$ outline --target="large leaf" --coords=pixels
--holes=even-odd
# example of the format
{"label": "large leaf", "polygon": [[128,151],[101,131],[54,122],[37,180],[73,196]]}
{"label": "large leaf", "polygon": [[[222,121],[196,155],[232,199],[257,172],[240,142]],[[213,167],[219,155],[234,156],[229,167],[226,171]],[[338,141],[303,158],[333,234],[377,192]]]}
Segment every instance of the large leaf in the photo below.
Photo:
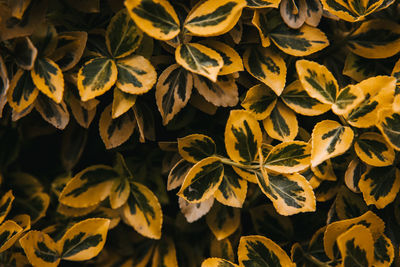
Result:
{"label": "large leaf", "polygon": [[264,128],[270,137],[285,142],[294,140],[298,133],[299,128],[297,119],[295,113],[279,100],[272,110],[269,116],[265,119],[263,121]]}
{"label": "large leaf", "polygon": [[360,189],[363,194],[364,199],[367,205],[374,204],[377,208],[381,209],[385,207],[392,202],[393,202],[400,189],[400,171],[396,168],[392,166],[386,167],[373,167],[366,171],[362,176],[360,180],[358,185]]}
{"label": "large leaf", "polygon": [[29,71],[24,71],[26,70],[19,69],[14,75],[10,83],[9,89],[4,91],[7,93],[7,99],[10,106],[17,112],[21,112],[30,106],[36,99],[39,93],[38,90],[34,84]]}
{"label": "large leaf", "polygon": [[106,44],[109,52],[116,58],[121,58],[129,55],[137,49],[142,41],[143,35],[142,31],[139,29],[129,15],[126,9],[123,9],[116,14],[111,20],[107,28],[106,35]]}
{"label": "large leaf", "polygon": [[395,157],[395,153],[393,149],[384,138],[383,136],[377,133],[371,132],[366,132],[361,135],[356,141],[354,145],[354,148],[357,155],[362,161],[369,165],[380,167],[385,166],[392,165]]}
{"label": "large leaf", "polygon": [[178,195],[183,198],[187,201],[191,203],[198,203],[203,201],[207,199],[213,195],[218,188],[222,180],[224,172],[224,167],[220,159],[216,157],[209,157],[200,161],[193,166],[189,171],[186,176]]}
{"label": "large leaf", "polygon": [[69,229],[65,233],[59,241],[57,241],[57,245],[58,249],[61,253],[61,257],[66,260],[75,261],[82,261],[90,259],[98,255],[103,248],[105,243],[110,221],[109,219],[97,218],[92,218],[80,222],[75,224]]}
{"label": "large leaf", "polygon": [[44,120],[51,124],[58,129],[63,130],[67,125],[69,121],[70,116],[66,105],[63,101],[58,104],[52,100],[42,94],[40,94],[37,98],[35,105],[36,110],[38,111]]}
{"label": "large leaf", "polygon": [[245,52],[243,56],[243,62],[246,69],[252,76],[269,86],[277,95],[280,95],[284,88],[286,81],[286,71],[287,71],[285,62],[281,56],[270,49],[259,46],[250,46]]}
{"label": "large leaf", "polygon": [[193,79],[191,73],[187,71],[181,67],[177,64],[173,64],[164,70],[159,77],[156,87],[156,91],[155,96],[158,109],[163,119],[163,124],[165,125],[184,107],[185,107],[190,98],[192,92],[193,84]]}
{"label": "large leaf", "polygon": [[394,249],[393,245],[391,241],[388,237],[383,234],[381,236],[374,241],[374,266],[381,267],[386,266],[390,266],[393,261],[395,256],[394,253]]}
{"label": "large leaf", "polygon": [[186,69],[192,72],[206,77],[216,83],[218,73],[224,65],[223,57],[216,51],[203,45],[195,43],[188,43],[186,44],[182,44],[178,46],[175,52],[175,56],[177,63]]}
{"label": "large leaf", "polygon": [[224,168],[224,173],[222,181],[214,195],[217,201],[225,205],[233,207],[241,208],[245,200],[247,193],[247,181],[243,179],[235,172],[231,166],[225,165]]}
{"label": "large leaf", "polygon": [[174,9],[168,0],[128,0],[124,2],[124,3],[131,17],[138,26],[147,34],[152,37],[156,39],[163,40],[168,40],[172,39],[177,36],[180,31],[180,25],[178,17]]}
{"label": "large leaf", "polygon": [[128,199],[127,203],[122,207],[122,215],[125,222],[133,227],[137,232],[146,237],[154,239],[160,239],[161,235],[161,229],[163,220],[163,216],[160,203],[157,198],[151,190],[145,186],[139,183],[134,182],[130,184],[131,186],[131,194]]}
{"label": "large leaf", "polygon": [[199,134],[193,134],[178,139],[178,146],[179,154],[187,161],[192,163],[196,163],[201,160],[208,157],[213,156],[216,152],[216,146],[213,140],[209,137],[205,135]]}
{"label": "large leaf", "polygon": [[311,165],[314,167],[326,160],[340,155],[344,153],[351,147],[354,135],[353,130],[349,127],[340,125],[337,121],[325,120],[316,124],[313,130],[312,134],[312,138],[311,145],[312,143],[311,158]]}
{"label": "large leaf", "polygon": [[398,113],[394,113],[392,109],[393,108],[386,108],[381,110],[378,114],[378,121],[377,126],[380,131],[387,141],[392,145],[394,149],[399,150],[400,150],[400,114]]}
{"label": "large leaf", "polygon": [[221,106],[225,107],[230,106],[234,106],[239,102],[238,89],[235,80],[231,75],[221,76],[218,77],[216,82],[213,82],[206,78],[198,75],[194,75],[194,86],[199,94],[207,101],[213,106]]}
{"label": "large leaf", "polygon": [[226,150],[230,158],[234,161],[241,163],[248,163],[255,160],[258,150],[261,145],[262,138],[262,134],[258,122],[249,112],[242,110],[232,110],[228,119],[225,130],[225,144]]}
{"label": "large leaf", "polygon": [[274,147],[269,153],[266,157],[264,161],[264,166],[268,169],[278,173],[292,173],[302,171],[310,166],[310,159],[311,147],[308,143],[301,141],[292,141],[288,142],[284,142]]}
{"label": "large leaf", "polygon": [[262,236],[245,236],[241,237],[238,249],[238,259],[241,266],[249,266],[260,267],[265,266],[288,267],[292,267],[296,266],[290,259],[284,250],[271,240],[267,238]]}
{"label": "large leaf", "polygon": [[384,108],[388,105],[392,105],[394,97],[394,93],[396,84],[396,80],[394,77],[384,76],[377,76],[366,79],[355,85],[355,86],[360,88],[364,95],[364,98],[360,101],[358,105],[353,108],[346,114],[344,116],[348,123],[355,127],[362,128],[367,128],[375,125],[378,119],[378,111],[382,108]]}
{"label": "large leaf", "polygon": [[329,70],[324,66],[312,61],[304,60],[298,60],[296,63],[296,68],[299,79],[303,87],[311,97],[315,98],[321,102],[327,104],[332,104],[335,102],[338,91],[338,86],[337,82],[335,78]]}
{"label": "large leaf", "polygon": [[122,59],[117,61],[117,67],[118,73],[116,85],[121,91],[132,94],[143,94],[149,91],[153,86],[156,82],[157,78],[157,73],[152,65],[149,60],[142,56],[138,55],[134,55],[130,57]]}
{"label": "large leaf", "polygon": [[232,29],[240,17],[242,9],[246,6],[246,0],[221,0],[216,2],[212,0],[207,0],[196,6],[191,11],[185,21],[185,29],[189,31],[191,34],[199,36],[214,36],[223,34]]}
{"label": "large leaf", "polygon": [[347,45],[350,50],[354,53],[360,56],[367,58],[385,58],[390,57],[396,54],[400,51],[400,25],[391,21],[387,20],[379,19],[370,20],[362,24],[350,37]]}
{"label": "large leaf", "polygon": [[114,61],[107,58],[101,57],[92,59],[84,64],[79,70],[78,75],[77,84],[82,101],[86,101],[94,98],[105,93],[107,91],[113,86],[117,79],[117,73],[118,75],[117,67]]}
{"label": "large leaf", "polygon": [[215,204],[209,213],[207,214],[206,219],[207,224],[216,238],[217,240],[221,240],[231,235],[239,228],[240,224],[240,209],[226,206],[219,204]]}
{"label": "large leaf", "polygon": [[58,266],[61,259],[59,248],[51,237],[45,233],[38,231],[31,231],[20,239],[20,243],[29,261],[33,266],[54,267]]}
{"label": "large leaf", "polygon": [[312,27],[305,25],[298,29],[291,29],[283,23],[276,27],[270,32],[270,36],[271,40],[275,43],[277,47],[287,54],[294,56],[306,56],[312,54],[321,50],[328,46],[329,42],[326,36],[322,31],[317,28]]}
{"label": "large leaf", "polygon": [[59,197],[60,202],[65,205],[77,208],[81,208],[91,206],[98,203],[106,198],[110,194],[113,182],[118,177],[118,173],[110,167],[103,165],[95,165],[83,170],[74,176],[67,184],[62,191]]}
{"label": "large leaf", "polygon": [[112,106],[110,105],[105,108],[100,117],[99,125],[99,129],[100,135],[104,143],[106,148],[109,149],[116,147],[122,144],[127,141],[132,134],[135,128],[135,120],[134,115],[130,112],[128,112],[115,119],[112,119]]}
{"label": "large leaf", "polygon": [[275,106],[277,101],[277,97],[274,91],[265,84],[259,84],[250,88],[247,92],[245,98],[242,102],[241,105],[248,111],[258,120],[262,120],[269,116]]}
{"label": "large leaf", "polygon": [[303,87],[300,81],[296,80],[289,85],[285,87],[284,91],[282,93],[281,98],[284,103],[293,110],[297,113],[308,116],[315,116],[320,115],[326,112],[331,108],[329,104],[325,104],[314,98],[310,96],[306,90]]}
{"label": "large leaf", "polygon": [[339,236],[337,240],[337,244],[341,254],[343,266],[372,266],[374,251],[374,244],[373,239],[371,233],[367,227],[363,225],[356,225],[349,230]]}
{"label": "large leaf", "polygon": [[287,216],[303,212],[315,211],[316,207],[316,201],[313,189],[305,177],[297,173],[291,174],[269,174],[267,178],[259,172],[257,176],[259,186],[262,191],[272,202],[277,212],[282,215]]}

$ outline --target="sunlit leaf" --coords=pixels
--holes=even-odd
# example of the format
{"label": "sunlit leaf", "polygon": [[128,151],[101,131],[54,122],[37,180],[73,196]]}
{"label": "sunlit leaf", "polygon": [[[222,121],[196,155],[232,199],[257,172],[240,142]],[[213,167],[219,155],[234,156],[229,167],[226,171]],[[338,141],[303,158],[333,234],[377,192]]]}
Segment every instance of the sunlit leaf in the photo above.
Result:
{"label": "sunlit leaf", "polygon": [[270,137],[285,142],[294,140],[298,133],[298,122],[295,113],[284,104],[279,100],[272,110],[269,116],[265,119],[263,121],[264,128]]}
{"label": "sunlit leaf", "polygon": [[361,135],[356,141],[354,145],[354,148],[357,155],[362,161],[369,165],[380,167],[385,166],[392,165],[395,157],[395,153],[393,149],[387,142],[382,135],[372,132],[366,132]]}
{"label": "sunlit leaf", "polygon": [[193,134],[178,139],[178,146],[179,154],[187,161],[192,163],[196,163],[201,160],[208,157],[213,156],[216,152],[216,146],[213,140],[209,137],[205,135],[199,134]]}
{"label": "sunlit leaf", "polygon": [[250,88],[247,92],[245,98],[242,102],[241,105],[248,111],[258,120],[262,120],[269,116],[275,106],[277,101],[277,97],[274,91],[264,84],[259,84]]}
{"label": "sunlit leaf", "polygon": [[218,188],[214,195],[217,201],[225,205],[233,207],[241,208],[245,200],[247,193],[247,181],[243,179],[235,172],[231,166],[224,165],[224,174],[221,183]]}

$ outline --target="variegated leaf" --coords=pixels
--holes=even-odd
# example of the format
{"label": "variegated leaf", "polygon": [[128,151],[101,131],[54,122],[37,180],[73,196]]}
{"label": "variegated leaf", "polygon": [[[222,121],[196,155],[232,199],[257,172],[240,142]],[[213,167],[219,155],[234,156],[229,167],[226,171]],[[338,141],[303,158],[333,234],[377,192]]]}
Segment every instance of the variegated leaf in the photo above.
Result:
{"label": "variegated leaf", "polygon": [[353,22],[359,21],[364,19],[366,15],[371,13],[379,7],[383,0],[374,1],[370,2],[364,1],[365,2],[349,1],[343,1],[339,2],[332,0],[321,0],[322,3],[325,10],[337,17],[346,21]]}
{"label": "variegated leaf", "polygon": [[[393,110],[396,112],[400,112],[400,58],[396,63],[392,71],[391,76],[395,77],[397,79],[395,93],[393,104]],[[1,111],[0,113],[1,115]]]}
{"label": "variegated leaf", "polygon": [[32,80],[30,72],[25,70],[19,69],[14,75],[10,83],[8,90],[5,90],[5,93],[7,93],[7,99],[10,106],[17,112],[21,112],[30,106],[36,99],[39,93],[38,89],[37,89]]}
{"label": "variegated leaf", "polygon": [[361,82],[361,81],[371,77],[376,76],[380,74],[378,68],[377,70],[376,60],[366,59],[357,55],[353,53],[349,52],[346,57],[343,69],[342,74],[347,76],[351,78],[357,82]]}
{"label": "variegated leaf", "polygon": [[222,205],[220,204],[215,204],[211,210],[206,217],[206,222],[212,232],[218,241],[226,238],[233,234],[240,226],[240,209]]}
{"label": "variegated leaf", "polygon": [[118,179],[114,180],[109,197],[111,209],[117,209],[126,203],[130,194],[130,187],[129,180],[125,178],[120,178],[122,179]]}
{"label": "variegated leaf", "polygon": [[50,203],[50,196],[47,194],[42,192],[38,192],[33,195],[27,198],[20,201],[18,206],[21,211],[30,215],[32,225],[33,224],[37,222],[37,221],[45,216]]}
{"label": "variegated leaf", "polygon": [[152,37],[156,39],[163,40],[168,40],[172,39],[177,36],[180,31],[180,26],[179,19],[174,9],[168,0],[128,0],[124,2],[124,3],[131,17],[134,21],[137,26],[147,34]]}
{"label": "variegated leaf", "polygon": [[77,163],[80,159],[85,148],[87,143],[88,133],[85,129],[79,126],[76,123],[72,123],[66,130],[63,134],[61,146],[61,161],[63,166],[67,171],[71,171],[72,169]]}
{"label": "variegated leaf", "polygon": [[118,173],[108,166],[104,165],[95,165],[83,170],[74,176],[67,184],[62,191],[59,197],[59,202],[70,207],[81,208],[92,206],[103,200],[110,194],[114,180],[118,177]]}
{"label": "variegated leaf", "polygon": [[311,97],[303,87],[300,81],[296,80],[286,87],[282,93],[281,98],[284,103],[293,110],[297,113],[308,116],[315,116],[320,115],[328,111],[332,107],[328,104],[325,104],[316,99]]}
{"label": "variegated leaf", "polygon": [[104,143],[106,148],[109,149],[116,147],[122,144],[127,141],[132,134],[135,128],[135,120],[134,115],[130,112],[128,112],[115,119],[112,119],[112,105],[108,105],[102,113],[100,117],[99,125],[99,129],[100,135]]}
{"label": "variegated leaf", "polygon": [[[396,23],[389,20],[377,19],[367,21],[360,26],[354,33],[352,33],[347,45],[351,52],[363,57],[368,58],[385,58],[390,57],[396,54],[400,51],[400,25]],[[379,40],[379,42],[372,42],[372,40]]]}
{"label": "variegated leaf", "polygon": [[299,127],[298,126],[298,122],[295,113],[284,104],[279,100],[272,110],[270,116],[263,120],[264,128],[270,137],[284,142],[291,141],[297,136]]}
{"label": "variegated leaf", "polygon": [[311,167],[312,172],[320,179],[322,180],[335,181],[337,180],[337,178],[333,169],[333,167],[330,159],[324,161],[320,164],[314,167]]}
{"label": "variegated leaf", "polygon": [[284,142],[274,147],[269,153],[265,159],[263,165],[268,169],[278,173],[292,173],[302,171],[310,166],[310,159],[311,147],[308,143],[301,141],[291,141],[289,142]]}
{"label": "variegated leaf", "polygon": [[182,213],[185,217],[187,221],[187,222],[191,223],[199,219],[209,212],[214,203],[214,197],[210,197],[210,198],[199,203],[191,203],[187,202],[184,198],[179,197],[178,201],[180,209]]}
{"label": "variegated leaf", "polygon": [[270,49],[259,46],[251,46],[244,52],[243,59],[244,65],[247,71],[254,77],[267,85],[278,95],[280,95],[284,88],[286,81],[286,72],[287,70],[285,62],[279,54],[275,53]]}
{"label": "variegated leaf", "polygon": [[273,29],[270,33],[270,37],[277,47],[287,54],[294,56],[306,56],[314,53],[319,51],[323,49],[329,45],[329,41],[326,36],[322,31],[317,28],[305,25],[298,29],[291,29],[283,23],[277,27]]}
{"label": "variegated leaf", "polygon": [[175,52],[175,56],[176,62],[186,69],[192,72],[206,77],[216,83],[218,73],[224,65],[223,57],[216,51],[203,45],[195,43],[188,43],[186,44],[182,44],[178,46]]}
{"label": "variegated leaf", "polygon": [[238,258],[240,266],[269,266],[284,267],[282,266],[292,267],[297,266],[290,259],[289,257],[283,249],[271,240],[267,238],[262,236],[245,236],[241,237],[238,249]]}
{"label": "variegated leaf", "polygon": [[313,130],[311,144],[312,144],[311,157],[311,165],[314,167],[326,160],[340,155],[344,153],[351,147],[354,136],[353,130],[349,127],[340,125],[337,121],[325,120],[316,124]]}
{"label": "variegated leaf", "polygon": [[375,240],[374,241],[374,261],[373,265],[377,267],[379,267],[390,266],[393,261],[395,256],[394,252],[394,248],[392,242],[386,235],[382,234],[380,237]]}
{"label": "variegated leaf", "polygon": [[95,58],[88,61],[81,67],[78,73],[77,84],[82,101],[86,101],[94,98],[103,94],[107,91],[113,86],[117,79],[118,71],[115,62],[111,59],[102,57],[98,58]]}
{"label": "variegated leaf", "polygon": [[296,63],[296,68],[299,79],[303,87],[311,97],[315,98],[321,102],[327,104],[331,104],[335,103],[336,97],[338,93],[338,86],[337,82],[335,78],[329,70],[324,66],[312,61],[304,60],[298,60]]}
{"label": "variegated leaf", "polygon": [[59,103],[62,101],[64,90],[64,80],[62,72],[58,65],[51,60],[46,58],[37,59],[31,72],[32,79],[37,89],[46,95],[57,103]]}
{"label": "variegated leaf", "polygon": [[125,92],[115,87],[113,93],[112,114],[112,119],[115,119],[119,117],[127,112],[135,105],[137,97],[137,95],[133,95]]}
{"label": "variegated leaf", "polygon": [[161,229],[163,220],[163,216],[160,203],[157,198],[151,190],[145,186],[139,183],[134,182],[130,184],[131,190],[131,194],[128,199],[127,203],[122,207],[122,212],[123,220],[128,224],[134,228],[138,233],[146,237],[154,239],[160,239],[161,235]]}
{"label": "variegated leaf", "polygon": [[305,0],[298,0],[294,1],[290,0],[282,0],[280,4],[280,13],[283,20],[289,27],[293,29],[297,29],[301,27],[304,23],[306,18],[307,6]]}
{"label": "variegated leaf", "polygon": [[366,226],[362,225],[356,225],[349,230],[339,236],[337,240],[337,245],[340,251],[342,258],[342,262],[343,266],[372,266],[373,259],[374,255],[374,242],[370,230]]}
{"label": "variegated leaf", "polygon": [[183,198],[187,201],[191,203],[198,203],[203,201],[207,199],[213,195],[218,188],[222,180],[224,172],[224,167],[220,159],[216,157],[209,157],[202,160],[197,163],[191,168],[187,174],[179,192],[178,191],[178,195]]}
{"label": "variegated leaf", "polygon": [[238,89],[235,80],[231,75],[223,76],[219,76],[216,82],[213,82],[206,78],[198,75],[194,75],[194,86],[200,95],[207,101],[216,106],[221,106],[225,107],[230,106],[234,106],[239,102]]}
{"label": "variegated leaf", "polygon": [[362,176],[367,170],[367,165],[355,158],[349,164],[347,170],[346,168],[345,177],[345,183],[348,188],[355,193],[360,193],[360,190],[358,185],[360,180]]}
{"label": "variegated leaf", "polygon": [[305,0],[306,4],[306,16],[305,23],[313,27],[317,27],[322,17],[323,12],[323,8],[321,2],[318,0]]}
{"label": "variegated leaf", "polygon": [[397,150],[400,150],[400,114],[398,113],[393,112],[392,108],[386,108],[381,110],[378,114],[378,122],[376,125],[381,132],[382,134],[392,147]]}
{"label": "variegated leaf", "polygon": [[257,184],[257,178],[255,173],[251,170],[245,169],[246,168],[241,168],[233,166],[233,170],[241,177],[249,182]]}
{"label": "variegated leaf", "polygon": [[155,120],[154,116],[153,109],[148,106],[145,102],[140,101],[132,107],[134,115],[138,127],[139,133],[140,134],[139,141],[143,143],[147,140],[155,141],[156,137],[155,129],[156,125],[155,124]]}
{"label": "variegated leaf", "polygon": [[2,116],[3,109],[7,101],[7,95],[8,89],[9,91],[10,84],[7,72],[6,65],[5,65],[2,57],[0,55],[0,119]]}
{"label": "variegated leaf", "polygon": [[232,29],[240,17],[242,9],[246,6],[246,0],[221,0],[217,2],[210,0],[206,0],[193,8],[190,12],[185,21],[184,27],[193,35],[202,36],[212,36],[221,35]]}
{"label": "variegated leaf", "polygon": [[203,261],[201,267],[213,267],[217,266],[232,267],[237,267],[239,266],[227,260],[219,258],[215,258],[215,257],[213,258],[209,258]]}
{"label": "variegated leaf", "polygon": [[392,105],[394,97],[394,93],[396,84],[396,80],[394,77],[384,76],[377,76],[375,77],[369,78],[355,85],[363,91],[364,97],[360,103],[352,109],[346,114],[344,116],[348,123],[353,126],[360,128],[367,128],[373,126],[377,123],[378,117],[378,111],[382,108],[384,108],[388,105]]}
{"label": "variegated leaf", "polygon": [[60,240],[56,244],[59,252],[60,252],[62,259],[73,261],[81,261],[88,260],[98,255],[103,248],[106,241],[106,238],[110,223],[110,219],[98,218],[90,218],[75,224],[67,230]]}
{"label": "variegated leaf", "polygon": [[20,239],[20,243],[29,261],[33,266],[54,267],[58,266],[61,259],[60,253],[61,252],[56,244],[52,238],[48,235],[40,231],[31,231]]}
{"label": "variegated leaf", "polygon": [[206,46],[211,48],[218,52],[221,56],[223,60],[223,66],[219,72],[218,75],[225,75],[234,73],[245,70],[244,69],[242,60],[238,52],[230,46],[222,42],[214,40],[207,40],[200,43],[204,44]]}
{"label": "variegated leaf", "polygon": [[67,102],[75,119],[78,123],[78,124],[84,128],[89,128],[90,125],[94,118],[96,114],[97,109],[97,105],[99,101],[95,99],[90,100],[84,103],[79,98],[79,96],[76,96],[72,94],[68,94],[70,95],[67,98]]}
{"label": "variegated leaf", "polygon": [[157,74],[155,70],[150,61],[142,56],[138,55],[134,55],[127,58],[122,59],[117,61],[117,67],[118,73],[116,85],[120,90],[130,94],[143,94],[149,91],[153,86],[156,82],[157,78]]}
{"label": "variegated leaf", "polygon": [[7,192],[1,197],[0,202],[0,224],[2,223],[10,211],[12,206],[12,204],[15,198],[12,192],[12,190],[10,190]]}
{"label": "variegated leaf", "polygon": [[22,37],[20,38],[16,38],[14,41],[13,46],[13,50],[15,57],[16,62],[20,68],[24,69],[25,70],[31,70],[33,67],[37,57],[38,51],[37,49],[29,38],[30,37]]}
{"label": "variegated leaf", "polygon": [[383,220],[377,215],[371,211],[367,211],[367,212],[360,216],[355,218],[337,221],[330,224],[327,227],[324,234],[324,249],[327,256],[331,259],[335,259],[335,254],[337,255],[338,251],[337,249],[336,242],[339,236],[344,233],[352,227],[356,225],[361,225],[368,226],[368,229],[371,231],[372,237],[374,240],[380,236],[384,232],[385,224]]}
{"label": "variegated leaf", "polygon": [[339,91],[336,98],[335,102],[332,106],[332,110],[335,114],[339,115],[343,115],[349,112],[363,101],[364,97],[364,93],[359,87],[351,85],[349,85]]}
{"label": "variegated leaf", "polygon": [[176,163],[170,171],[168,177],[167,186],[167,190],[169,191],[181,186],[187,174],[194,164],[191,163],[186,161],[187,160],[182,159]]}
{"label": "variegated leaf", "polygon": [[395,153],[393,149],[387,141],[385,140],[383,136],[377,133],[371,132],[366,132],[361,135],[356,141],[354,145],[354,148],[357,155],[362,161],[371,166],[380,167],[392,165],[395,158]]}
{"label": "variegated leaf", "polygon": [[225,130],[225,145],[227,153],[232,160],[241,163],[248,163],[256,159],[259,147],[261,147],[262,135],[260,127],[257,120],[249,112],[242,110],[232,110],[228,119]]}
{"label": "variegated leaf", "polygon": [[51,124],[58,129],[62,130],[66,127],[69,122],[70,116],[66,105],[63,101],[58,104],[41,93],[37,98],[35,104],[35,108],[40,114],[44,120]]}
{"label": "variegated leaf", "polygon": [[96,205],[84,208],[74,208],[64,205],[60,203],[57,208],[57,213],[69,217],[79,217],[84,216],[92,212],[98,208],[98,205]]}
{"label": "variegated leaf", "polygon": [[109,52],[116,58],[121,58],[129,55],[135,51],[139,46],[143,38],[143,34],[141,30],[137,27],[135,23],[131,18],[126,9],[123,9],[116,14],[111,20],[107,28],[106,35],[106,44]]}
{"label": "variegated leaf", "polygon": [[58,35],[58,45],[56,49],[52,54],[50,58],[59,66],[62,71],[66,71],[71,69],[78,63],[82,56],[86,45],[88,36],[86,32],[80,31],[72,31],[70,32],[64,32]]}
{"label": "variegated leaf", "polygon": [[245,98],[242,102],[241,105],[248,111],[258,120],[262,120],[269,116],[275,106],[277,101],[277,97],[274,91],[264,84],[259,84],[250,88],[247,92]]}
{"label": "variegated leaf", "polygon": [[335,203],[335,208],[338,218],[341,220],[349,219],[353,218],[358,217],[365,213],[368,209],[367,205],[359,194],[356,194],[345,187],[347,186],[341,186],[339,191],[336,196]]}
{"label": "variegated leaf", "polygon": [[220,240],[220,241],[215,238],[211,238],[210,251],[210,256],[212,257],[216,257],[227,260],[228,261],[235,261],[235,255],[233,251],[232,244],[229,238],[227,238]]}
{"label": "variegated leaf", "polygon": [[192,92],[193,84],[193,78],[190,72],[181,67],[177,64],[173,64],[164,70],[159,77],[156,87],[156,91],[155,96],[158,109],[163,119],[163,124],[165,125],[184,107],[185,107],[190,98]]}
{"label": "variegated leaf", "polygon": [[225,165],[224,168],[224,174],[221,183],[218,188],[218,189],[214,194],[216,200],[225,205],[233,207],[241,208],[245,200],[247,193],[247,181],[243,179],[235,172],[231,166]]}
{"label": "variegated leaf", "polygon": [[179,153],[183,159],[192,163],[196,163],[201,160],[208,157],[213,156],[216,152],[216,146],[213,140],[209,137],[205,135],[199,134],[193,134],[178,139],[178,147]]}
{"label": "variegated leaf", "polygon": [[47,57],[53,53],[57,46],[58,39],[57,37],[58,35],[55,26],[47,22],[43,23],[39,23],[36,27],[35,30],[30,37],[30,38],[35,46],[38,50],[39,57],[43,59]]}
{"label": "variegated leaf", "polygon": [[247,7],[254,8],[261,8],[272,7],[277,8],[279,5],[280,1],[272,0],[246,0],[247,4]]}
{"label": "variegated leaf", "polygon": [[400,171],[396,168],[392,166],[386,167],[373,167],[367,170],[362,176],[360,180],[358,185],[360,190],[363,194],[364,199],[367,205],[374,204],[377,208],[382,209],[392,202],[393,202],[396,196],[400,189]]}
{"label": "variegated leaf", "polygon": [[[259,9],[254,11],[254,14],[252,19],[252,23],[258,30],[260,36],[262,47],[266,47],[270,46],[271,43],[269,35],[270,31],[270,27],[268,21],[267,15],[269,11],[268,9]],[[280,1],[275,1],[277,2],[275,7],[277,8],[278,6]],[[272,3],[270,4],[275,4],[273,3]]]}
{"label": "variegated leaf", "polygon": [[166,237],[161,240],[155,248],[152,261],[152,266],[177,267],[178,265],[175,244],[172,238],[168,237]]}

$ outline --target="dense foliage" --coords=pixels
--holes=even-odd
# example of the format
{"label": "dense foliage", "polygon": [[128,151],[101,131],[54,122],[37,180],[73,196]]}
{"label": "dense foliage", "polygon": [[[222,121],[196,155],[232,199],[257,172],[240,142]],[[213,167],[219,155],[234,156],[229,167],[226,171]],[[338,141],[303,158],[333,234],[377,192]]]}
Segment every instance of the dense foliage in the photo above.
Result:
{"label": "dense foliage", "polygon": [[388,266],[400,264],[400,60],[400,2],[395,0],[190,0],[0,0],[0,266],[77,266],[128,266],[203,266]]}

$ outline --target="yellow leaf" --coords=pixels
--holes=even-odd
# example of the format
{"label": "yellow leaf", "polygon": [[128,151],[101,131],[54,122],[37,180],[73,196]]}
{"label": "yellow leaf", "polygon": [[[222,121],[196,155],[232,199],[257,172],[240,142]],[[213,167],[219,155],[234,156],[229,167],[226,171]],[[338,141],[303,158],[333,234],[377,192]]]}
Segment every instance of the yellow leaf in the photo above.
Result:
{"label": "yellow leaf", "polygon": [[332,106],[332,110],[335,114],[339,115],[343,115],[348,113],[354,108],[362,102],[364,98],[364,94],[363,92],[359,87],[351,85],[349,85],[339,91],[334,104]]}
{"label": "yellow leaf", "polygon": [[116,87],[115,86],[113,94],[112,113],[112,119],[115,119],[119,117],[125,113],[136,104],[137,95],[133,95],[122,91]]}
{"label": "yellow leaf", "polygon": [[270,137],[285,142],[294,140],[298,133],[298,122],[295,113],[284,104],[279,100],[272,110],[270,116],[263,120],[264,128]]}
{"label": "yellow leaf", "polygon": [[247,92],[245,98],[242,102],[241,105],[248,111],[258,120],[262,120],[270,115],[275,106],[277,101],[277,97],[274,91],[265,84],[259,84],[250,88]]}
{"label": "yellow leaf", "polygon": [[356,158],[349,163],[347,170],[346,168],[345,177],[345,183],[348,188],[355,193],[360,193],[359,186],[358,188],[359,181],[364,173],[366,172],[367,168],[366,164],[360,161]]}
{"label": "yellow leaf", "polygon": [[[267,18],[268,10],[266,9],[259,9],[254,11],[254,14],[252,19],[252,23],[258,30],[260,36],[262,47],[266,47],[270,46],[271,40],[270,42],[269,31],[268,22]],[[276,1],[276,3],[271,4],[276,6],[273,7],[278,8],[279,4],[280,1]]]}
{"label": "yellow leaf", "polygon": [[232,29],[237,22],[241,15],[242,10],[246,5],[246,0],[221,0],[217,1],[210,0],[206,0],[193,8],[190,12],[185,21],[185,29],[189,31],[191,34],[199,36],[212,36],[221,35]]}
{"label": "yellow leaf", "polygon": [[312,172],[320,179],[322,180],[335,181],[337,180],[337,178],[334,172],[331,161],[329,159],[325,161],[324,161],[320,164],[314,167],[311,167]]}
{"label": "yellow leaf", "polygon": [[400,141],[399,143],[400,131],[399,125],[400,119],[400,114],[394,112],[392,108],[384,108],[379,111],[378,116],[378,121],[376,125],[386,140],[394,149],[399,150],[400,150]]}
{"label": "yellow leaf", "polygon": [[216,152],[216,146],[213,140],[209,137],[205,135],[199,134],[193,134],[178,139],[178,147],[179,153],[183,159],[192,163],[196,163],[201,160],[208,157],[213,156]]}
{"label": "yellow leaf", "polygon": [[12,190],[10,190],[2,196],[0,200],[0,224],[2,223],[10,211],[12,206],[12,204],[15,198],[12,192]]}
{"label": "yellow leaf", "polygon": [[230,240],[227,238],[220,240],[215,239],[217,238],[212,238],[210,246],[210,256],[213,257],[218,257],[226,260],[233,261],[235,260],[235,255],[233,251],[232,245]]}
{"label": "yellow leaf", "polygon": [[32,80],[32,78],[29,72],[21,69],[18,69],[14,75],[10,83],[8,90],[6,90],[8,103],[16,112],[21,112],[30,106],[36,99],[39,93],[38,89],[37,89]]}
{"label": "yellow leaf", "polygon": [[172,238],[167,237],[167,238],[161,240],[159,244],[156,247],[153,255],[152,264],[151,266],[154,267],[162,266],[165,267],[178,267],[178,265],[176,253],[175,244]]}
{"label": "yellow leaf", "polygon": [[395,158],[395,154],[394,150],[390,145],[384,138],[383,136],[377,133],[373,132],[366,132],[361,135],[356,141],[354,145],[355,152],[360,159],[367,164],[373,166],[380,167],[392,165]]}
{"label": "yellow leaf", "polygon": [[240,209],[226,206],[219,204],[215,204],[209,213],[207,214],[206,219],[207,224],[218,241],[226,238],[231,235],[237,230],[240,225]]}
{"label": "yellow leaf", "polygon": [[205,260],[202,263],[201,267],[213,267],[217,266],[232,267],[237,267],[239,266],[231,262],[224,259],[218,258],[209,258]]}
{"label": "yellow leaf", "polygon": [[247,181],[243,179],[235,172],[231,166],[226,165],[224,168],[224,175],[222,181],[214,195],[217,201],[225,205],[233,207],[241,208],[245,200],[247,193]]}
{"label": "yellow leaf", "polygon": [[110,205],[112,209],[117,209],[123,205],[125,204],[128,199],[130,192],[130,187],[128,179],[124,178],[120,178],[122,179],[116,179],[113,184],[111,190],[109,198],[110,202]]}
{"label": "yellow leaf", "polygon": [[320,164],[327,159],[335,157],[340,155],[344,153],[351,147],[354,135],[353,130],[349,127],[340,125],[337,121],[325,120],[316,124],[313,130],[311,144],[312,144],[311,157],[311,162],[312,168]]}

